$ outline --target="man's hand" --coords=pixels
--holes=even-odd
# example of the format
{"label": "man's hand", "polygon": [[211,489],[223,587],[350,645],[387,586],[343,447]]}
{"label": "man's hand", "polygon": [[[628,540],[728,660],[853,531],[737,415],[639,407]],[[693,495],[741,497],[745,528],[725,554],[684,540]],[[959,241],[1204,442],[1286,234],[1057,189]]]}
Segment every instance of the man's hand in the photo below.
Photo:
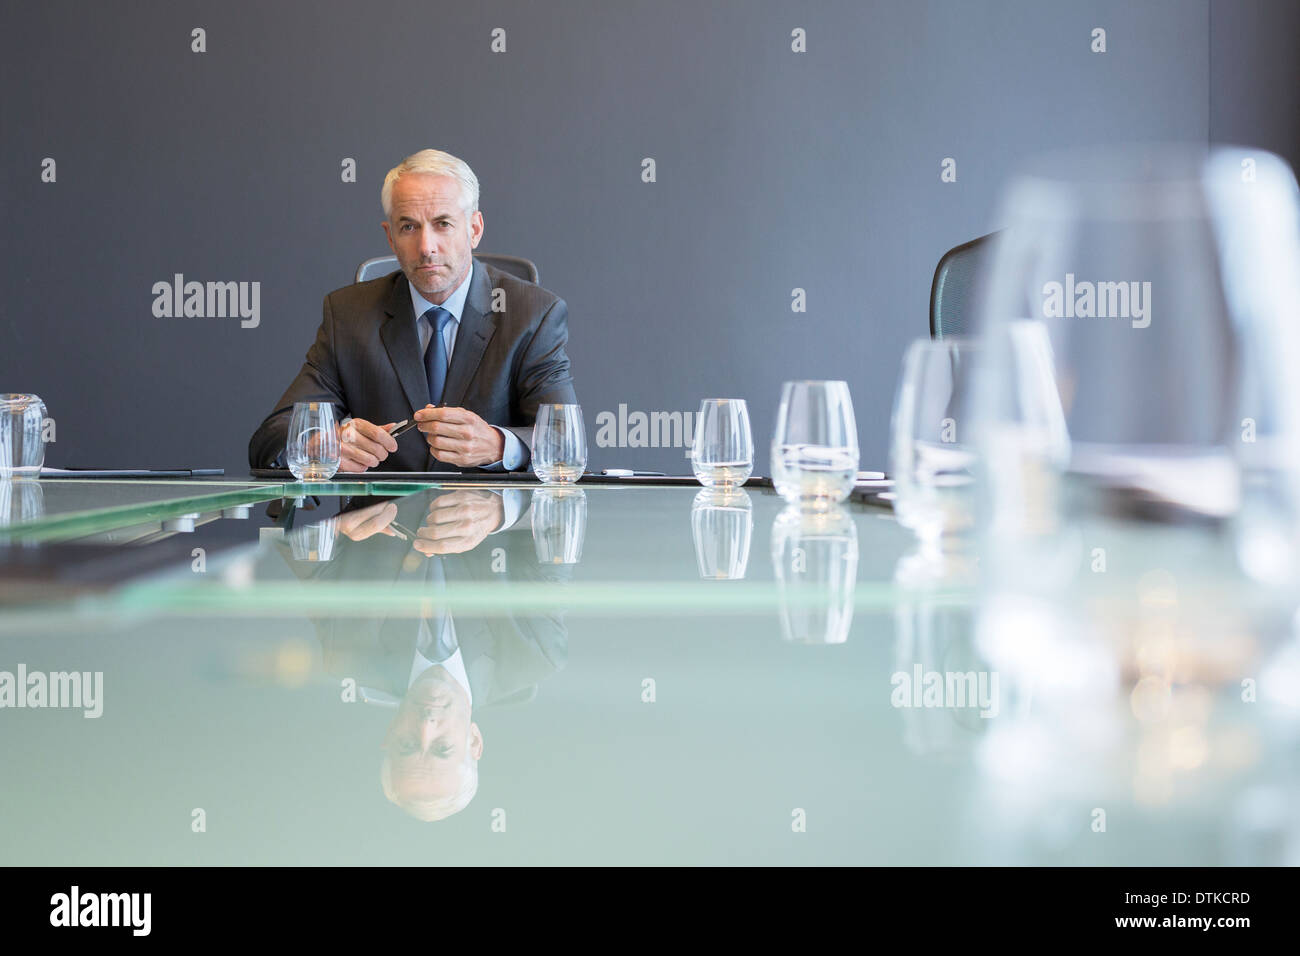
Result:
{"label": "man's hand", "polygon": [[462,553],[473,549],[501,525],[504,518],[504,508],[501,496],[487,491],[465,489],[454,491],[441,495],[432,501],[421,528],[417,532],[413,547],[426,556]]}
{"label": "man's hand", "polygon": [[397,507],[393,502],[388,501],[357,510],[344,512],[336,518],[338,531],[353,541],[362,541],[380,532],[393,537],[395,533],[389,526],[397,514]]}
{"label": "man's hand", "polygon": [[396,422],[381,426],[362,419],[354,418],[340,429],[341,460],[339,471],[363,472],[378,465],[397,449],[397,443],[390,433]]}
{"label": "man's hand", "polygon": [[454,407],[435,407],[430,405],[413,413],[418,429],[423,433],[434,457],[438,460],[462,467],[482,466],[496,463],[503,458],[505,442],[503,434],[469,409]]}

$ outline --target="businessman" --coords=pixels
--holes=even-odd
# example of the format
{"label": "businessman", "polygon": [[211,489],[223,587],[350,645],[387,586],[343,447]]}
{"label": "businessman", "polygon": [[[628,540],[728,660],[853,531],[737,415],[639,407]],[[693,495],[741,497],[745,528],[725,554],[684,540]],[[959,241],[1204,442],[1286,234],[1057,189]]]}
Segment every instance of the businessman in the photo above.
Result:
{"label": "businessman", "polygon": [[[339,289],[325,296],[322,322],[301,370],[249,442],[251,467],[281,467],[293,405],[300,401],[329,401],[340,410],[341,471],[392,470],[526,470],[531,459],[531,429],[540,403],[576,403],[567,347],[567,306],[563,300],[539,286],[505,273],[472,258],[484,232],[477,177],[463,160],[431,148],[409,156],[387,174],[381,192],[385,235],[401,269],[387,276]],[[390,433],[398,422],[414,418],[417,427],[396,438]]]}

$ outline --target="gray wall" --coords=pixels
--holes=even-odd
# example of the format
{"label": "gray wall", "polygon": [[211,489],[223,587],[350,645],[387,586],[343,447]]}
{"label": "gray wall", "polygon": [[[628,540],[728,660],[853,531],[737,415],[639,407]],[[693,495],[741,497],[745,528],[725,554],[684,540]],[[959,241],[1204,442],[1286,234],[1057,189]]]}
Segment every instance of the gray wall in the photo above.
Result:
{"label": "gray wall", "polygon": [[[385,252],[377,194],[384,172],[407,152],[434,145],[463,156],[481,177],[486,250],[528,255],[571,308],[571,356],[592,439],[600,410],[691,411],[705,395],[750,399],[762,473],[780,384],[785,378],[846,378],[855,397],[865,468],[885,460],[889,411],[899,358],[908,340],[925,334],[931,272],[944,249],[993,228],[998,190],[1021,156],[1045,148],[1131,139],[1252,140],[1296,159],[1295,3],[1170,0],[1050,3],[1037,0],[630,2],[292,2],[47,3],[11,5],[1,32],[4,254],[0,262],[0,389],[39,392],[59,425],[50,465],[220,465],[243,474],[248,437],[297,369],[318,325],[322,294],[348,281],[359,259]],[[155,318],[151,286],[179,272],[189,279],[261,282],[261,325],[242,329],[237,319]],[[593,449],[592,464],[686,469],[682,449]],[[1107,29],[1107,53],[1090,53],[1090,31]],[[957,159],[957,183],[939,181],[944,157]],[[492,28],[506,28],[506,53],[490,52]],[[642,158],[656,159],[657,183],[641,182]],[[358,182],[340,181],[344,157],[357,160]],[[791,52],[793,28],[807,30],[807,53]],[[192,28],[206,29],[206,53],[191,52]],[[807,313],[791,312],[793,288],[806,289]],[[56,159],[57,182],[41,182],[43,158]]]}

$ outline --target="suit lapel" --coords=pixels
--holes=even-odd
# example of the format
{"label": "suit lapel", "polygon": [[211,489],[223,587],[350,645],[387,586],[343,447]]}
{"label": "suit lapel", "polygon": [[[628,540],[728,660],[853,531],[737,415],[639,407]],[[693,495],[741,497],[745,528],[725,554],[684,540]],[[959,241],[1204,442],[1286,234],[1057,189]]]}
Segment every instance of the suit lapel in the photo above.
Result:
{"label": "suit lapel", "polygon": [[475,259],[470,286],[463,311],[443,393],[442,404],[459,407],[482,359],[486,347],[495,331],[495,324],[491,311],[491,281],[484,266]]}
{"label": "suit lapel", "polygon": [[412,412],[429,404],[429,392],[410,295],[405,276],[398,272],[385,310],[388,317],[381,329],[381,337],[405,395],[410,404]]}

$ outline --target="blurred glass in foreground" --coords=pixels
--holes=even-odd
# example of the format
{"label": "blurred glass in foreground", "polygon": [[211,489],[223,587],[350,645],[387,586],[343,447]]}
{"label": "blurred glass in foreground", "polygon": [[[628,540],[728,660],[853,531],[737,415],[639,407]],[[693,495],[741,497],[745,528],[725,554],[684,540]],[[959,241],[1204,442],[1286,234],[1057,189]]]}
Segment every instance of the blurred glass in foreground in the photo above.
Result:
{"label": "blurred glass in foreground", "polygon": [[[1294,178],[1284,161],[1261,151],[1164,146],[1082,151],[1045,158],[1014,183],[1005,200],[1006,230],[997,238],[986,289],[983,330],[990,357],[978,386],[975,425],[984,464],[991,546],[1016,548],[1017,537],[1056,533],[1059,525],[1118,519],[1212,528],[1235,519],[1242,565],[1256,577],[1282,583],[1295,577],[1297,424],[1300,406],[1294,371],[1300,364],[1300,207]],[[1049,415],[1025,414],[1023,396],[1051,377],[1065,431]],[[1040,411],[1053,405],[1034,394]]]}

